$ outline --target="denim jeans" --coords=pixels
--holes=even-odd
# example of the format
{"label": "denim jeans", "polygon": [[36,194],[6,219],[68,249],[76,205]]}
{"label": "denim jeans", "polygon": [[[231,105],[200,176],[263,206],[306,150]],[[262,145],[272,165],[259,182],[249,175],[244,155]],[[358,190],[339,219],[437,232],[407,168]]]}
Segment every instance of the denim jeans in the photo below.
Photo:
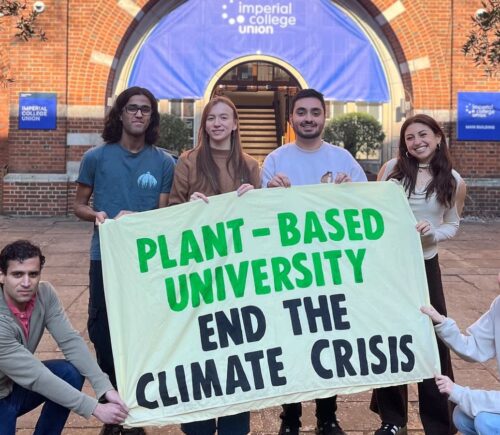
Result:
{"label": "denim jeans", "polygon": [[[14,435],[16,431],[16,422],[17,418],[29,412],[45,402],[35,428],[34,435],[58,435],[62,432],[69,414],[70,410],[47,399],[38,393],[26,389],[14,383],[12,392],[6,397],[0,400],[0,435]],[[72,364],[64,360],[49,360],[42,362],[54,375],[62,379],[77,389],[81,390],[84,382],[84,378]]]}
{"label": "denim jeans", "polygon": [[183,432],[188,435],[214,435],[217,429],[219,435],[246,435],[250,430],[250,416],[249,412],[244,412],[239,414],[221,417],[214,419],[189,423],[180,425]]}
{"label": "denim jeans", "polygon": [[464,435],[500,435],[500,414],[484,412],[479,413],[474,419],[464,413],[457,407],[456,407],[453,414],[453,421],[458,430]]}

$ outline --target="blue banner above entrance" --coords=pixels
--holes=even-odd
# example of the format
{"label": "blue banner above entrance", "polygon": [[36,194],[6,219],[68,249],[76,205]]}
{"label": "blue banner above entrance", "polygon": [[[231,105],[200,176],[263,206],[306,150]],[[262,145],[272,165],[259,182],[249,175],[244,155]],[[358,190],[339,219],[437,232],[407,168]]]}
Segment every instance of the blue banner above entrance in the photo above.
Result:
{"label": "blue banner above entrance", "polygon": [[129,86],[137,85],[149,88],[159,99],[202,98],[211,79],[228,63],[247,56],[261,55],[276,58],[294,67],[309,86],[322,92],[326,98],[342,101],[384,102],[389,100],[387,81],[377,53],[362,29],[349,17],[328,0],[298,0],[288,1],[264,0],[189,0],[162,19],[140,48],[129,79]]}
{"label": "blue banner above entrance", "polygon": [[500,92],[458,92],[458,99],[457,122],[457,139],[467,141],[500,141]]}

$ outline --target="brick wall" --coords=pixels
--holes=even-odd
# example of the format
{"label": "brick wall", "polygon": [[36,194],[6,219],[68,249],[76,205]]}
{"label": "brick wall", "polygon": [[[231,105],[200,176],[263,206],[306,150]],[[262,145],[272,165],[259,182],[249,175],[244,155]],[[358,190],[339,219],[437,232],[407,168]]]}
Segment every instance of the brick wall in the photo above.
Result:
{"label": "brick wall", "polygon": [[69,186],[67,182],[52,183],[30,182],[25,183],[21,182],[12,183],[4,182],[4,189],[3,193],[4,207],[3,212],[10,215],[31,216],[49,216],[66,215],[68,212],[68,192]]}
{"label": "brick wall", "polygon": [[464,216],[473,216],[489,218],[500,216],[500,185],[496,187],[468,186],[467,191],[467,196],[464,209]]}
{"label": "brick wall", "polygon": [[[0,66],[8,64],[16,82],[5,91],[0,91],[0,167],[8,163],[9,173],[64,174],[68,166],[77,161],[92,142],[68,145],[69,138],[80,133],[97,135],[102,131],[104,107],[116,86],[117,75],[115,69],[128,41],[141,20],[160,0],[138,0],[134,3],[143,10],[137,19],[120,7],[118,2],[106,2],[106,8],[101,0],[89,0],[71,3],[67,0],[45,0],[46,11],[38,18],[48,37],[48,42],[31,41],[25,44],[16,41],[4,32],[0,32]],[[470,17],[481,5],[481,0],[414,0],[398,2],[404,6],[404,11],[380,26],[399,66],[407,100],[414,111],[435,111],[445,117],[445,127],[451,139],[451,151],[456,167],[464,177],[479,179],[495,179],[500,177],[500,161],[497,150],[498,143],[484,142],[459,142],[455,140],[454,119],[459,91],[500,90],[500,79],[484,76],[460,50],[470,27]],[[19,92],[25,91],[56,92],[58,99],[58,129],[52,132],[17,130],[17,109]],[[488,201],[496,201],[495,184],[488,186],[482,185],[469,190],[472,199],[467,204],[466,212],[475,213],[482,201],[488,202],[485,209],[494,211],[496,206]],[[396,0],[358,0],[360,5],[375,19],[395,4]],[[4,190],[5,213],[14,208],[11,195],[13,187],[9,184]],[[408,66],[421,59],[426,68],[409,70]],[[39,186],[31,186],[39,195],[46,195]],[[61,190],[67,195],[73,190],[66,186]],[[69,195],[65,202],[70,205],[73,201]],[[62,206],[58,205],[55,210],[60,212]],[[63,213],[70,212],[67,206]]]}

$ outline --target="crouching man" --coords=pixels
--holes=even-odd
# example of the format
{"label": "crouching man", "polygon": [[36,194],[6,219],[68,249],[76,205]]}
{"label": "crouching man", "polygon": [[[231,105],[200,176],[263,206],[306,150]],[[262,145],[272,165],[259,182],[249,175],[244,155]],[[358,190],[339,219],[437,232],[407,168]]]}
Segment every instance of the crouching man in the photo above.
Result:
{"label": "crouching man", "polygon": [[[0,254],[0,356],[0,435],[15,435],[17,418],[44,403],[34,434],[39,435],[46,434],[55,435],[61,433],[71,410],[87,418],[93,415],[104,423],[121,423],[126,417],[128,410],[106,375],[101,371],[78,332],[73,329],[51,284],[40,281],[42,269],[45,259],[38,247],[25,240],[19,240],[4,247]],[[64,360],[39,361],[34,354],[46,327],[65,356]],[[89,380],[98,398],[103,398],[108,403],[101,403],[80,391],[85,378]]]}

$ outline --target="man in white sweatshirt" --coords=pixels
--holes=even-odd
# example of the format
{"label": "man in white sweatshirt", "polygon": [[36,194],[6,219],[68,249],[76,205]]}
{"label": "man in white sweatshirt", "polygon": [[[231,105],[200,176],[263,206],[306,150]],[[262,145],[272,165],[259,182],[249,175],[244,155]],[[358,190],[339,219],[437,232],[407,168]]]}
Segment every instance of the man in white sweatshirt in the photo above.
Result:
{"label": "man in white sweatshirt", "polygon": [[[455,321],[440,314],[432,307],[422,307],[421,311],[429,316],[433,321],[436,332],[446,345],[466,361],[477,362],[484,362],[495,357],[498,370],[500,370],[500,296],[497,296],[492,303],[490,309],[484,314],[466,330],[466,335],[461,333]],[[436,375],[436,383],[440,392],[449,395],[449,400],[457,404],[452,418],[458,430],[464,435],[488,434],[489,435],[500,434],[500,391],[475,390],[455,384],[448,376]],[[498,282],[500,287],[500,273],[498,274]]]}

